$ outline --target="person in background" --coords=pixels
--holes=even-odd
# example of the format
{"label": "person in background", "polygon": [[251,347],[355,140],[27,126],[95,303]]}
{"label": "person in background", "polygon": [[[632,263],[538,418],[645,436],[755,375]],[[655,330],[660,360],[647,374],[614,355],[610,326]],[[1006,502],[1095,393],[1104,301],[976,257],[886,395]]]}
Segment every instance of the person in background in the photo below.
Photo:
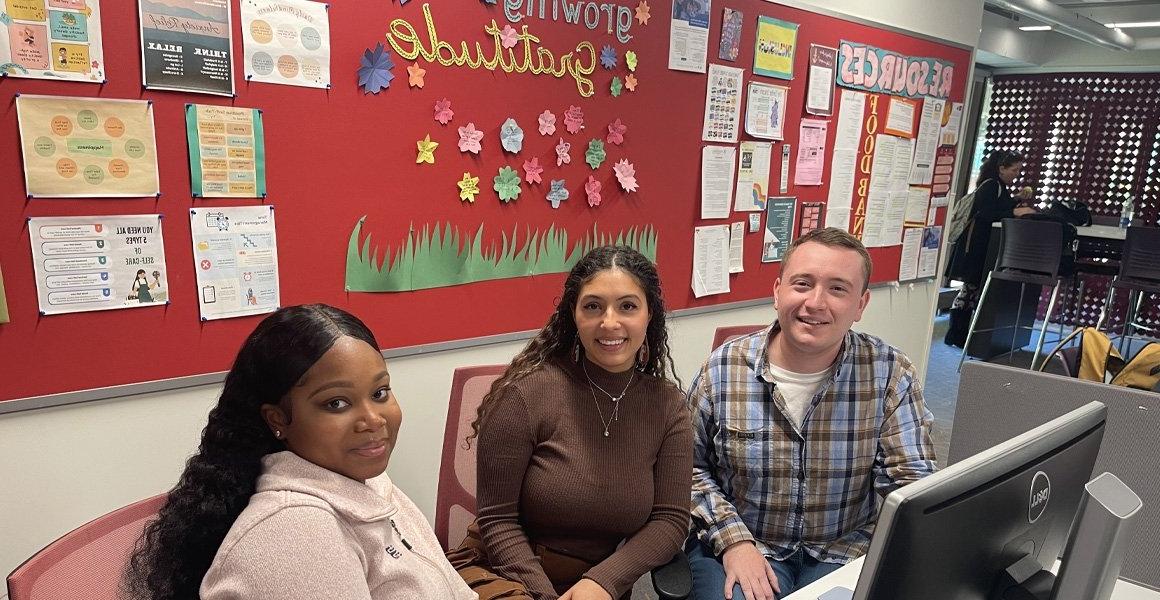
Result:
{"label": "person in background", "polygon": [[985,260],[993,224],[1006,218],[1013,218],[1036,213],[1035,208],[1019,204],[1032,198],[1032,188],[1024,187],[1014,198],[1008,189],[1021,172],[1025,160],[1023,154],[998,149],[985,160],[977,180],[970,220],[954,247],[947,266],[946,276],[950,279],[961,281],[962,285],[952,304],[949,327],[944,339],[945,344],[961,348],[966,340],[972,315],[977,305],[983,280],[986,274]]}
{"label": "person in background", "polygon": [[477,441],[478,518],[461,547],[449,553],[452,562],[485,600],[494,597],[579,600],[628,598],[635,581],[650,570],[670,561],[687,535],[692,447],[689,418],[680,389],[665,373],[673,370],[659,277],[655,265],[637,251],[626,247],[607,246],[593,249],[570,270],[554,314],[486,393],[473,426]]}
{"label": "person in background", "polygon": [[725,343],[712,353],[692,383],[687,399],[693,419],[694,449],[692,532],[687,545],[695,600],[767,600],[781,597],[816,580],[867,551],[877,515],[877,497],[936,471],[930,428],[933,422],[912,364],[902,352],[878,338],[850,330],[869,302],[870,257],[861,242],[842,229],[824,228],[811,231],[791,243],[772,291],[778,320],[761,331]]}
{"label": "person in background", "polygon": [[426,519],[414,504],[383,475],[398,437],[402,413],[391,388],[391,378],[372,332],[354,316],[323,304],[281,308],[263,320],[245,342],[225,380],[220,400],[210,414],[197,452],[190,460],[155,522],[148,526],[130,560],[125,582],[127,597],[154,600],[187,599],[223,600],[256,599],[302,600],[324,598],[380,600],[477,599],[449,565]]}

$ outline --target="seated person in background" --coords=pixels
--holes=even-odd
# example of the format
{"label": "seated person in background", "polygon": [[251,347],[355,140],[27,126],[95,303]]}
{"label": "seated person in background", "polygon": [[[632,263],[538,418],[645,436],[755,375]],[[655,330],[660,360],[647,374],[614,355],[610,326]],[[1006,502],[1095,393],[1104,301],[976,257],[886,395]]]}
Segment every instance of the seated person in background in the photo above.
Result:
{"label": "seated person in background", "polygon": [[784,596],[866,552],[877,514],[875,492],[883,494],[933,472],[937,468],[929,432],[932,421],[910,360],[897,349],[872,336],[850,331],[869,301],[870,258],[861,242],[843,230],[828,228],[811,231],[791,244],[773,289],[777,322],[760,332],[732,340],[712,353],[688,391],[694,438],[692,533],[688,547],[695,599],[764,600]]}
{"label": "seated person in background", "polygon": [[545,326],[516,357],[486,395],[473,426],[478,437],[478,517],[462,546],[449,554],[452,562],[485,600],[493,597],[580,600],[627,598],[636,579],[671,559],[687,536],[692,445],[689,416],[680,389],[665,373],[672,368],[660,282],[654,264],[631,248],[607,246],[591,250],[568,274],[558,305]]}
{"label": "seated person in background", "polygon": [[156,521],[146,529],[131,560],[125,584],[129,597],[154,600],[183,599],[317,599],[416,600],[434,598],[472,600],[476,598],[447,562],[426,519],[414,504],[383,475],[398,435],[402,415],[378,343],[364,324],[350,314],[322,304],[282,308],[264,319],[244,343],[226,379],[218,404],[211,412],[197,453],[191,458]]}

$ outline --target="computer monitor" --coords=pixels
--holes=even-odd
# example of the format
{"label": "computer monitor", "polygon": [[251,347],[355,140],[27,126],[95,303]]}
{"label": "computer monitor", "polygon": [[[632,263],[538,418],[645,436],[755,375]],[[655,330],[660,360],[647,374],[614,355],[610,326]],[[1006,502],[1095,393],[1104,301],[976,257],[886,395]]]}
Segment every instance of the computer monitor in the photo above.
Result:
{"label": "computer monitor", "polygon": [[886,499],[852,599],[858,600],[998,600],[1004,596],[996,588],[1006,571],[1018,563],[1024,575],[1051,567],[1065,546],[1086,483],[1090,480],[1104,431],[1107,408],[1100,402],[1092,402],[1039,427],[892,492]]}

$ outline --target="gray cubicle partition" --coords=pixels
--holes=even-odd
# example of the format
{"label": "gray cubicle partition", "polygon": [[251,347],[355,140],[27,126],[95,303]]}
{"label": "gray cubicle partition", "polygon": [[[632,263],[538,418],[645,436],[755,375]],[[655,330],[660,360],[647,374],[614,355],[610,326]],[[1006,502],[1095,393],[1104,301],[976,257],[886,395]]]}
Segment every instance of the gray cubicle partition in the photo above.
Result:
{"label": "gray cubicle partition", "polygon": [[1139,495],[1144,504],[1139,525],[1122,567],[1120,577],[1160,591],[1160,394],[981,362],[969,362],[963,365],[952,433],[948,464],[953,464],[992,446],[1029,430],[1093,400],[1099,401],[1108,406],[1107,426],[1093,476],[1107,471],[1116,475]]}

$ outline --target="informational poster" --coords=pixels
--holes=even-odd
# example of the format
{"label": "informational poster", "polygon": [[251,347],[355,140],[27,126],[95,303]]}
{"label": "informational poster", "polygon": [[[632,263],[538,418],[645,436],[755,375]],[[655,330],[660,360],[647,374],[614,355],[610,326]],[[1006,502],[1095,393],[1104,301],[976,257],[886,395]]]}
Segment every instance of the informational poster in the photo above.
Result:
{"label": "informational poster", "polygon": [[280,301],[277,246],[273,206],[257,206],[190,209],[190,216],[194,261],[200,313],[203,320],[210,320],[273,312],[278,308]]}
{"label": "informational poster", "polygon": [[798,237],[803,236],[811,231],[825,227],[825,204],[821,202],[803,202],[799,218]]}
{"label": "informational poster", "polygon": [[917,103],[900,97],[892,96],[889,100],[886,123],[883,132],[889,134],[909,138],[913,137],[913,124]]}
{"label": "informational poster", "polygon": [[909,175],[908,182],[914,185],[930,185],[933,177],[933,164],[938,144],[938,140],[942,122],[943,109],[945,104],[943,100],[932,98],[926,98],[923,102],[913,164]]}
{"label": "informational poster", "polygon": [[731,223],[730,228],[729,263],[729,273],[737,273],[744,272],[744,265],[743,254],[744,246],[743,242],[746,223],[742,221]]}
{"label": "informational poster", "polygon": [[668,69],[675,70],[706,73],[711,0],[675,0],[672,4],[671,24],[670,29]]}
{"label": "informational poster", "polygon": [[788,22],[765,16],[759,16],[757,26],[757,34],[754,52],[754,74],[789,80],[793,79],[793,65],[796,47],[798,24]]}
{"label": "informational poster", "polygon": [[905,221],[909,224],[924,224],[927,217],[929,204],[930,192],[929,188],[917,186],[909,186],[907,193],[907,203],[905,215]]}
{"label": "informational poster", "polygon": [[765,263],[772,262],[781,262],[792,240],[796,202],[796,198],[792,197],[769,198],[767,203],[766,224],[761,261]]}
{"label": "informational poster", "polygon": [[241,0],[241,10],[244,56],[244,72],[247,80],[305,87],[330,88],[330,31],[327,10],[328,4],[306,0]]}
{"label": "informational poster", "polygon": [[37,217],[29,219],[28,227],[34,267],[40,312],[44,314],[56,314],[149,306],[168,303],[168,279],[163,242],[161,214],[73,217]]}
{"label": "informational poster", "polygon": [[775,140],[784,140],[784,123],[789,89],[788,87],[750,82],[748,86],[745,129],[746,133],[754,137]]}
{"label": "informational poster", "polygon": [[10,321],[10,317],[5,292],[2,268],[0,268],[0,323],[7,323]]}
{"label": "informational poster", "polygon": [[734,61],[738,59],[743,25],[743,13],[727,7],[723,9],[722,31],[719,46],[719,58],[723,60]]}
{"label": "informational poster", "polygon": [[825,144],[828,128],[828,121],[813,119],[802,119],[800,122],[799,143],[796,166],[794,170],[794,184],[802,186],[814,186],[821,185],[823,176],[825,155]]}
{"label": "informational poster", "polygon": [[159,189],[152,103],[138,100],[98,99],[29,95],[17,95],[16,100],[27,194],[31,197],[133,197],[158,196]]}
{"label": "informational poster", "polygon": [[944,106],[944,112],[943,123],[940,129],[939,140],[939,146],[953,146],[957,145],[959,133],[961,127],[964,104],[959,102],[949,104],[949,112],[947,106]]}
{"label": "informational poster", "polygon": [[101,83],[105,82],[105,64],[103,53],[100,0],[46,0],[6,0],[0,9],[0,71],[6,76]]}
{"label": "informational poster", "polygon": [[701,219],[711,219],[728,218],[732,201],[737,149],[731,146],[707,146],[702,149],[701,197]]}
{"label": "informational poster", "polygon": [[835,72],[837,49],[811,43],[809,58],[809,76],[806,97],[806,113],[821,116],[832,116],[835,79]]}
{"label": "informational poster", "polygon": [[702,140],[710,142],[736,142],[738,138],[741,104],[740,100],[743,71],[742,69],[713,64],[708,66],[708,72]]}
{"label": "informational poster", "polygon": [[790,167],[791,145],[787,143],[782,145],[782,152],[779,182],[779,190],[781,194],[786,194],[788,191]]}
{"label": "informational poster", "polygon": [[170,90],[234,96],[234,85],[232,66],[232,26],[229,0],[138,0],[142,62],[142,82],[145,88]]}
{"label": "informational poster", "polygon": [[939,226],[927,227],[923,229],[922,242],[918,259],[917,277],[921,278],[934,277],[937,275],[938,262],[938,254],[941,243],[943,227]]}
{"label": "informational poster", "polygon": [[931,184],[934,197],[945,197],[950,191],[956,156],[956,146],[940,146],[936,152],[934,165],[932,171]]}
{"label": "informational poster", "polygon": [[715,225],[713,226],[698,227],[694,228],[692,287],[695,297],[699,298],[709,295],[729,292],[730,225]]}
{"label": "informational poster", "polygon": [[917,275],[919,256],[923,234],[923,228],[919,227],[917,228],[908,228],[904,230],[902,240],[902,250],[899,268],[899,281],[906,281],[916,279]]}
{"label": "informational poster", "polygon": [[186,121],[193,197],[227,197],[264,198],[266,194],[264,134],[261,110],[256,109],[209,105],[186,104]]}
{"label": "informational poster", "polygon": [[838,120],[831,166],[827,206],[826,222],[833,227],[848,230],[850,220],[851,206],[857,171],[857,157],[866,101],[866,94],[844,89],[841,94],[838,110]]}
{"label": "informational poster", "polygon": [[740,145],[740,158],[737,174],[734,209],[738,211],[765,211],[766,200],[769,195],[769,174],[772,155],[772,143],[762,142],[742,141]]}

